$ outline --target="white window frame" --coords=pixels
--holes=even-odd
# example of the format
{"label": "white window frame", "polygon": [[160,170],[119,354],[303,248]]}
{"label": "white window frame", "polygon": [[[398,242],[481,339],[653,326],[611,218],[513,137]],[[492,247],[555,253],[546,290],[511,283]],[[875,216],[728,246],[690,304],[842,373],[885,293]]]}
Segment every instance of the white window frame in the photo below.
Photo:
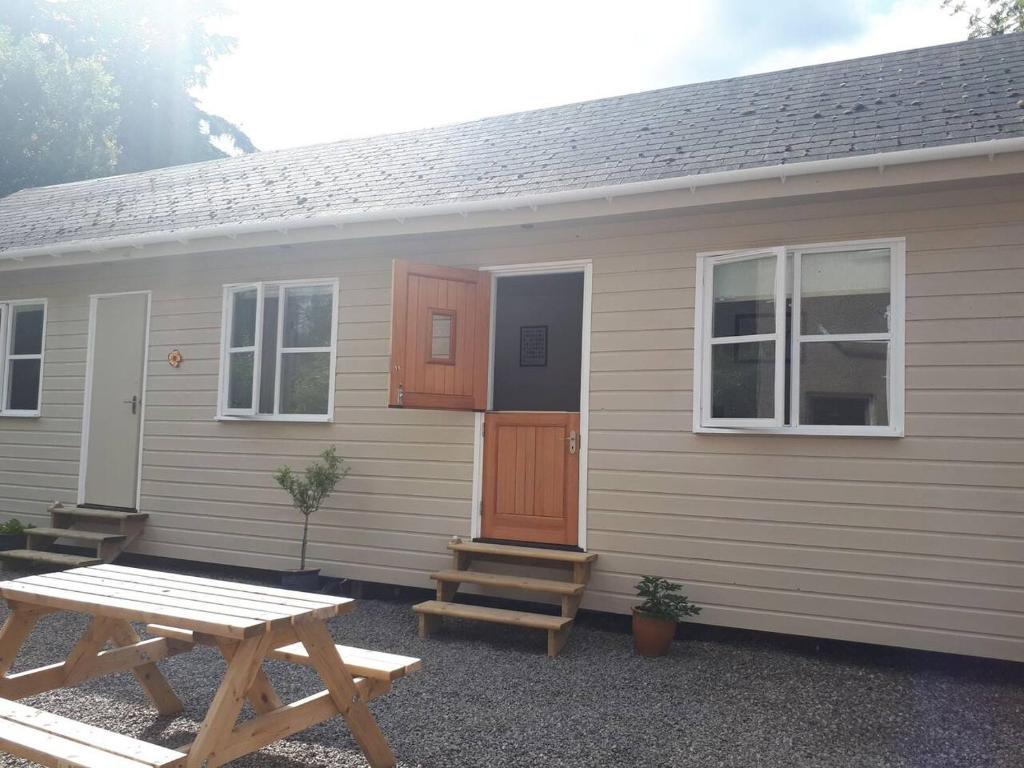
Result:
{"label": "white window frame", "polygon": [[[701,326],[707,330],[703,335],[704,360],[710,360],[714,346],[771,341],[775,343],[776,360],[785,356],[785,301],[779,302],[778,295],[785,295],[786,284],[785,263],[785,249],[773,247],[719,255],[708,258],[705,266],[709,287],[712,282],[714,267],[723,264],[762,259],[775,256],[775,329],[773,333],[714,338],[713,333],[713,301],[705,301]],[[738,429],[755,429],[776,428],[782,426],[785,412],[784,395],[784,365],[776,364],[774,380],[774,416],[767,418],[737,419],[708,417],[704,420],[705,426]],[[702,368],[701,408],[704,413],[711,413],[711,364]]]}
{"label": "white window frame", "polygon": [[[33,418],[41,416],[46,340],[46,330],[48,315],[47,299],[39,298],[0,301],[0,306],[4,310],[0,319],[0,417]],[[39,388],[37,395],[37,408],[33,410],[7,408],[10,388],[12,361],[24,359],[38,359],[40,363]],[[36,354],[24,354],[16,355],[12,353],[15,306],[32,306],[41,305],[43,309],[43,319],[40,352]]]}
{"label": "white window frame", "polygon": [[[339,282],[337,277],[230,284],[223,286],[223,309],[221,329],[221,355],[219,376],[217,421],[267,421],[320,423],[334,421],[339,315]],[[284,414],[279,412],[281,363],[283,354],[326,352],[330,354],[328,414]],[[297,287],[330,287],[332,298],[331,341],[329,347],[306,347],[286,348],[282,347],[284,326],[284,299],[286,289]],[[277,291],[278,305],[276,356],[274,391],[274,413],[262,414],[258,412],[259,406],[263,332],[263,306],[268,290]],[[228,394],[230,353],[254,352],[252,406],[246,409],[228,408]],[[255,346],[231,347],[233,315],[233,298],[236,293],[255,289],[257,294]]]}
{"label": "white window frame", "polygon": [[[219,416],[256,417],[258,409],[262,338],[264,286],[260,283],[226,286],[224,294],[224,321],[222,325],[222,348],[224,352],[221,363],[221,391]],[[230,360],[232,354],[248,352],[253,353],[253,368],[251,402],[250,408],[232,408],[228,406],[227,390],[230,379]],[[232,347],[231,342],[233,336],[234,316],[233,311],[235,295],[256,290],[256,304],[254,336],[254,344],[250,346]]]}
{"label": "white window frame", "polygon": [[[905,359],[905,238],[887,238],[778,246],[731,252],[703,252],[697,254],[695,290],[695,314],[693,432],[698,433],[904,437]],[[776,272],[776,330],[785,345],[785,327],[779,325],[779,309],[785,322],[786,279],[792,264],[793,286],[792,318],[798,318],[800,309],[800,255],[804,254],[850,250],[869,250],[887,247],[890,251],[890,327],[887,333],[838,334],[825,337],[809,335],[802,337],[797,323],[791,330],[790,370],[790,424],[783,424],[784,412],[783,403],[778,394],[781,388],[784,396],[785,349],[776,352],[776,423],[768,424],[766,419],[736,420],[703,418],[703,414],[710,413],[711,381],[710,351],[711,347],[712,277],[714,265],[732,260],[741,260],[774,251],[784,253],[783,269]],[[799,423],[799,382],[800,342],[809,343],[817,340],[838,341],[888,341],[887,389],[889,424],[876,426],[836,425],[803,425]],[[730,337],[719,342],[768,340],[772,334],[749,337]]]}

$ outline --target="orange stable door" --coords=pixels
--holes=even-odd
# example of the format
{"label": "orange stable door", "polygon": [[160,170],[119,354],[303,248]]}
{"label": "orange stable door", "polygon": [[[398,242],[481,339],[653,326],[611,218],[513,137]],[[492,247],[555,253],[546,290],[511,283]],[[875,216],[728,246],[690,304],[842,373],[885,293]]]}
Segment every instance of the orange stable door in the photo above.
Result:
{"label": "orange stable door", "polygon": [[393,271],[392,338],[389,405],[393,407],[482,411],[486,409],[487,394],[490,306],[490,275],[479,271],[395,261]]}
{"label": "orange stable door", "polygon": [[509,541],[567,545],[578,545],[579,471],[579,440],[580,414],[561,412],[487,412],[485,416],[481,533],[483,538]]}

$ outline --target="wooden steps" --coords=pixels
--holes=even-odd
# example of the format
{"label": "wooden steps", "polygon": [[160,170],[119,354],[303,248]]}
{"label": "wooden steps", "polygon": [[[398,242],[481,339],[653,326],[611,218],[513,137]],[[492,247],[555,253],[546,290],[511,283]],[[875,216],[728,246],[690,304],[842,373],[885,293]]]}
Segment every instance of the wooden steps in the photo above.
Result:
{"label": "wooden steps", "polygon": [[0,748],[11,754],[51,768],[183,768],[187,757],[184,753],[155,745],[45,712],[16,702],[0,699]]}
{"label": "wooden steps", "polygon": [[459,552],[478,557],[483,557],[487,556],[504,560],[520,559],[532,561],[553,561],[567,563],[591,563],[597,559],[596,554],[577,551],[494,544],[490,543],[453,541],[448,544],[448,549],[455,552]]}
{"label": "wooden steps", "polygon": [[116,522],[149,517],[146,513],[123,511],[119,510],[97,509],[85,507],[65,507],[61,504],[50,507],[51,517],[55,515],[70,518],[75,521],[110,522]]}
{"label": "wooden steps", "polygon": [[33,528],[27,530],[26,534],[29,540],[38,537],[46,539],[58,539],[63,538],[71,540],[94,543],[101,542],[121,542],[127,537],[123,534],[117,533],[107,533],[95,531],[58,528]]}
{"label": "wooden steps", "polygon": [[438,581],[457,584],[466,583],[499,588],[504,588],[538,592],[560,595],[581,595],[585,589],[585,584],[578,584],[569,582],[464,570],[451,570],[431,574],[431,579]]}
{"label": "wooden steps", "polygon": [[559,630],[571,624],[573,619],[566,617],[456,603],[437,601],[426,601],[414,607],[418,613],[439,616],[445,616],[546,630]]}
{"label": "wooden steps", "polygon": [[[432,574],[431,578],[437,582],[437,599],[418,603],[413,609],[419,616],[419,635],[424,638],[439,627],[443,616],[539,629],[548,632],[548,656],[555,656],[564,647],[590,577],[591,564],[598,558],[596,554],[561,550],[463,541],[456,539],[447,545],[453,554],[453,569]],[[471,584],[489,589],[506,589],[539,593],[560,598],[561,614],[556,616],[547,614],[486,607],[453,602],[460,584]],[[503,573],[484,572],[470,569],[475,559],[514,565],[542,565],[546,567],[568,567],[570,579],[566,580],[546,579]]]}
{"label": "wooden steps", "polygon": [[[33,528],[26,531],[27,544],[25,549],[0,551],[0,558],[28,566],[51,570],[62,569],[112,562],[136,538],[143,532],[148,515],[142,513],[74,507],[65,507],[59,503],[50,507],[51,527]],[[95,556],[58,553],[48,550],[60,539],[69,540],[95,549]]]}

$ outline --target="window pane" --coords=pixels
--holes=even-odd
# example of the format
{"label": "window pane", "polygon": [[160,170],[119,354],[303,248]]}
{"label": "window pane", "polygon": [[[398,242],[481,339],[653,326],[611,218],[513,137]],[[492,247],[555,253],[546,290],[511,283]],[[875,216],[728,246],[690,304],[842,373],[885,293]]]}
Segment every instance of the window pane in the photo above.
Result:
{"label": "window pane", "polygon": [[887,370],[888,342],[839,341],[801,343],[800,376],[800,420],[803,425],[889,425],[887,394]]}
{"label": "window pane", "polygon": [[233,293],[232,310],[231,335],[230,346],[233,348],[255,346],[255,335],[258,291],[254,288]]}
{"label": "window pane", "polygon": [[8,408],[12,410],[20,410],[35,411],[39,409],[39,388],[41,365],[40,359],[20,359],[10,361],[10,384],[8,402]]}
{"label": "window pane", "polygon": [[305,347],[327,347],[331,345],[333,288],[326,286],[286,288],[283,339],[284,348]]}
{"label": "window pane", "polygon": [[42,305],[24,305],[14,307],[13,316],[13,343],[12,354],[19,355],[40,354],[42,350],[43,326],[44,309]]}
{"label": "window pane", "polygon": [[712,350],[712,385],[711,408],[713,418],[736,419],[770,419],[775,417],[774,399],[775,395],[775,341],[713,345]]}
{"label": "window pane", "polygon": [[262,414],[272,414],[274,410],[274,403],[277,350],[278,296],[265,296],[264,305],[261,357],[261,375],[259,387],[259,403],[258,412]]}
{"label": "window pane", "polygon": [[254,352],[234,352],[229,355],[229,371],[228,400],[227,407],[233,409],[248,409],[252,407],[252,397]]}
{"label": "window pane", "polygon": [[884,248],[860,251],[801,254],[801,334],[816,335],[851,333],[886,333],[889,329],[890,285],[890,250]]}
{"label": "window pane", "polygon": [[328,414],[328,404],[330,359],[331,353],[325,352],[313,353],[285,353],[281,359],[281,373],[280,412],[288,414]]}
{"label": "window pane", "polygon": [[719,264],[713,266],[713,336],[717,338],[771,333],[775,333],[775,274],[776,256]]}
{"label": "window pane", "polygon": [[452,355],[453,315],[444,313],[432,313],[431,322],[431,351],[430,356],[432,360],[451,361]]}

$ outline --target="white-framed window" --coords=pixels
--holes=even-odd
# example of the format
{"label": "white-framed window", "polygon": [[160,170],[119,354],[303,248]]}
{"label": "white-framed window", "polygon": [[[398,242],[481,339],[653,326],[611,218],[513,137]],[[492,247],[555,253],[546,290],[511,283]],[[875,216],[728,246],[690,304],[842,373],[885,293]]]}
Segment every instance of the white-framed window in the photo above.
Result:
{"label": "white-framed window", "polygon": [[0,301],[0,416],[27,417],[38,417],[41,412],[41,400],[46,317],[46,299],[41,299]]}
{"label": "white-framed window", "polygon": [[694,431],[703,432],[898,436],[903,435],[905,240],[891,239],[770,247],[739,252],[698,254],[696,289],[694,405]]}
{"label": "white-framed window", "polygon": [[338,321],[338,282],[335,278],[226,285],[224,291],[218,418],[293,421],[330,421],[333,415]]}

